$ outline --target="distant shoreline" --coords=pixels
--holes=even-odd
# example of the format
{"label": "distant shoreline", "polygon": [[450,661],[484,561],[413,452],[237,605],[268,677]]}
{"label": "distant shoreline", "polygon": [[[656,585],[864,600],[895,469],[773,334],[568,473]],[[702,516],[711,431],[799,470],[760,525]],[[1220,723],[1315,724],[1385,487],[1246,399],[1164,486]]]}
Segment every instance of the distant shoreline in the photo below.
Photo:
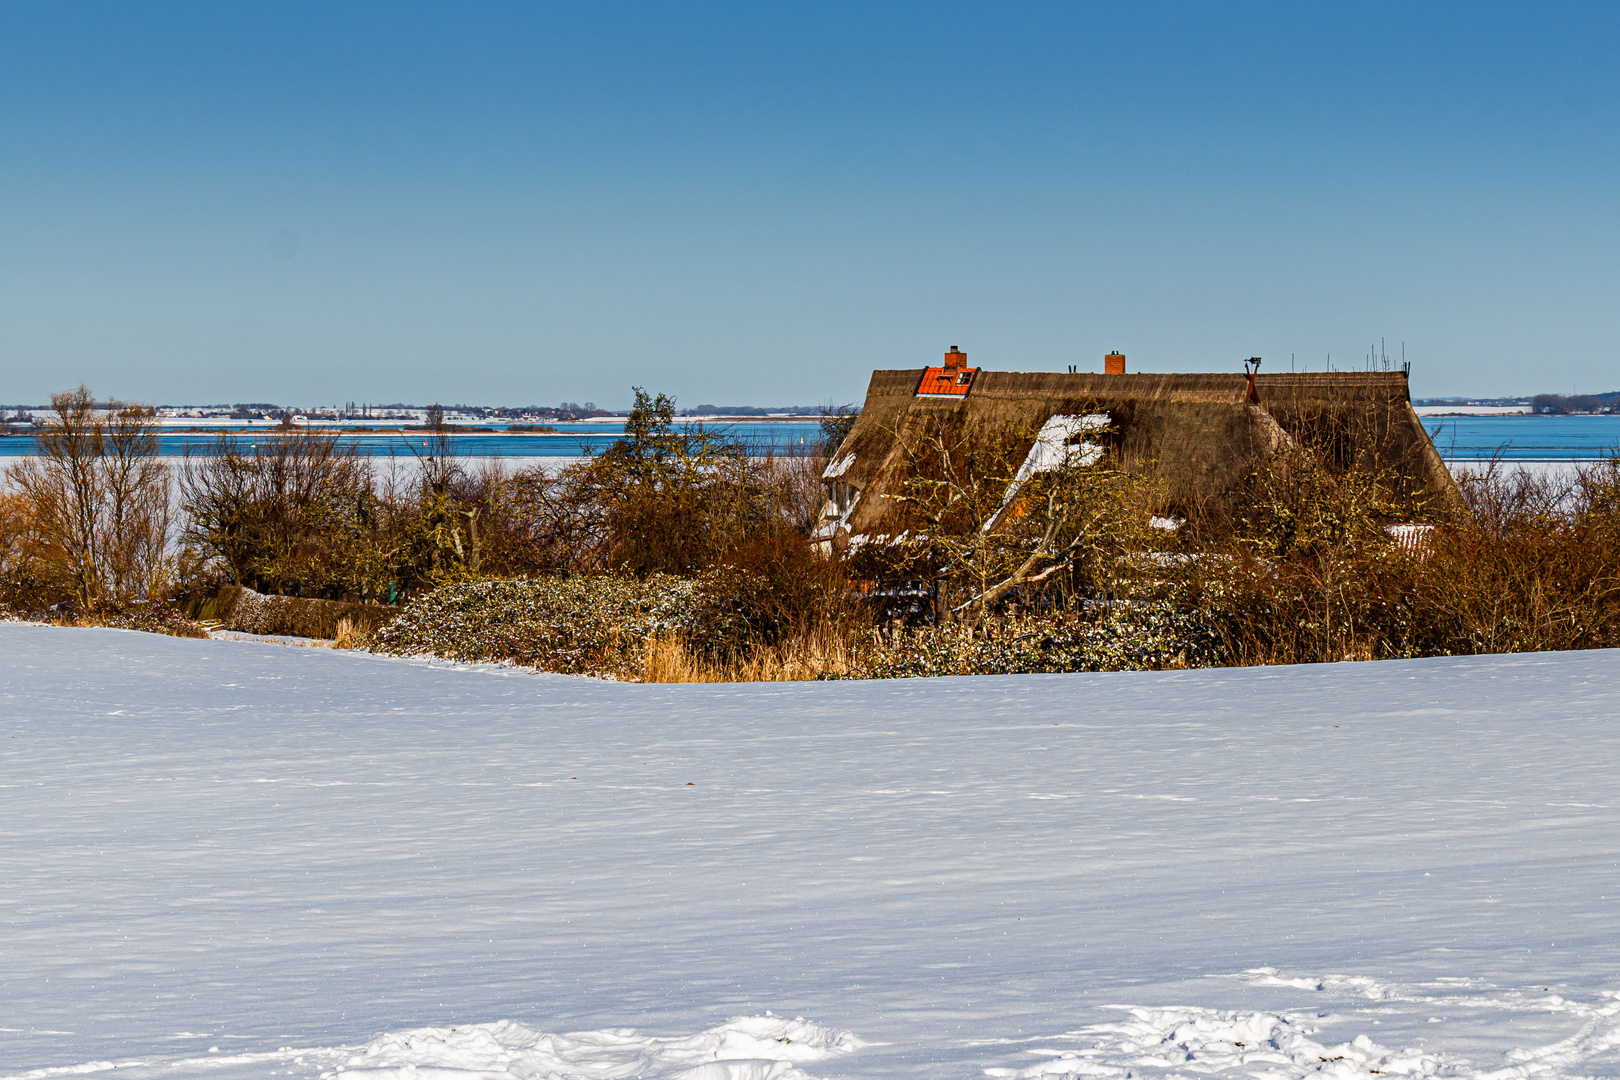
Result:
{"label": "distant shoreline", "polygon": [[[185,425],[160,421],[156,432],[158,436],[207,435],[253,436],[291,432],[367,436],[442,434],[455,436],[552,437],[591,433],[576,430],[572,425],[623,426],[623,416],[559,422],[571,426],[566,428],[547,424],[516,424],[509,426],[447,424],[439,429],[421,425],[381,427],[335,423],[301,424],[288,428],[275,424],[252,423],[209,425]],[[704,424],[722,426],[773,424],[814,426],[820,423],[819,418],[791,417],[678,417],[676,425]],[[31,430],[0,430],[0,436],[33,437],[36,433]]]}

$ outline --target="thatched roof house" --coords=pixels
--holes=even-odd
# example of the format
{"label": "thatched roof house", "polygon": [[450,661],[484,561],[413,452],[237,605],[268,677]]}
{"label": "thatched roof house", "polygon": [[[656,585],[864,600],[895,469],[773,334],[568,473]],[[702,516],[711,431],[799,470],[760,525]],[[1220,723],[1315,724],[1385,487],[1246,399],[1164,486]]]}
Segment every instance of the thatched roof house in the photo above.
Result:
{"label": "thatched roof house", "polygon": [[1289,374],[1124,374],[1124,356],[1110,355],[1107,366],[1118,374],[1020,373],[969,369],[966,356],[953,347],[941,368],[874,371],[861,413],[822,476],[830,495],[817,538],[879,536],[894,501],[880,496],[900,490],[906,443],[947,420],[985,428],[1014,426],[1035,433],[1055,417],[1107,415],[1111,447],[1127,467],[1147,471],[1159,479],[1165,513],[1174,513],[1232,493],[1262,460],[1301,438],[1330,448],[1339,460],[1393,469],[1426,499],[1447,505],[1458,499],[1455,483],[1410,404],[1406,373],[1402,370]]}

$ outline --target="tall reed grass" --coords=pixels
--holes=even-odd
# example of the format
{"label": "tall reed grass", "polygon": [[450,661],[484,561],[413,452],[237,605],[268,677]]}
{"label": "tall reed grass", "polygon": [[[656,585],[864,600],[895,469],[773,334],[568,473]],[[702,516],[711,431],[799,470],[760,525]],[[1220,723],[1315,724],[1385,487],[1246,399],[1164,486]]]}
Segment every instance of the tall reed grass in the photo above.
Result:
{"label": "tall reed grass", "polygon": [[652,683],[697,683],[805,681],[847,677],[856,670],[860,641],[839,625],[823,625],[777,644],[758,646],[746,652],[720,658],[705,655],[676,634],[651,637],[646,644],[641,681]]}

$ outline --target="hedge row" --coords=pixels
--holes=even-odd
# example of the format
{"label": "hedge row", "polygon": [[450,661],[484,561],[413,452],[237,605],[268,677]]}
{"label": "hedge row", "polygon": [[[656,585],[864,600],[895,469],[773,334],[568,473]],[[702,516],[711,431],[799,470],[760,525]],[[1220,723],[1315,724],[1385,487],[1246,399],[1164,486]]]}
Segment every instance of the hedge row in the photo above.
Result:
{"label": "hedge row", "polygon": [[876,636],[858,652],[848,678],[888,678],[963,675],[1139,670],[1220,666],[1228,662],[1220,633],[1198,614],[1164,602],[1153,601],[1118,605],[1094,619],[1065,616],[1019,617],[993,621],[973,635],[960,626],[928,626]]}
{"label": "hedge row", "polygon": [[[644,580],[607,576],[489,581],[445,587],[411,601],[399,618],[372,636],[372,650],[395,655],[429,655],[474,662],[507,662],[548,671],[632,680],[642,678],[650,639],[676,637],[696,657],[744,656],[750,646],[768,641],[750,619],[750,578],[720,572],[690,579],[656,575]],[[1219,633],[1196,615],[1161,601],[1118,606],[1093,618],[1031,617],[997,620],[973,635],[958,626],[932,627],[860,636],[848,648],[849,663],[822,677],[885,678],[922,676],[1149,669],[1215,666],[1226,661]]]}
{"label": "hedge row", "polygon": [[650,638],[676,635],[699,651],[715,654],[746,641],[750,633],[745,613],[735,602],[735,575],[710,574],[691,579],[656,574],[644,580],[614,576],[595,576],[487,581],[443,587],[410,601],[399,618],[373,636],[372,650],[395,655],[432,655],[467,661],[512,663],[547,671],[633,680],[641,677]]}
{"label": "hedge row", "polygon": [[380,629],[397,617],[401,609],[395,606],[353,603],[262,594],[246,587],[231,585],[221,589],[215,604],[215,613],[223,628],[247,633],[287,635],[327,639],[337,639],[345,623],[353,634],[369,633]]}

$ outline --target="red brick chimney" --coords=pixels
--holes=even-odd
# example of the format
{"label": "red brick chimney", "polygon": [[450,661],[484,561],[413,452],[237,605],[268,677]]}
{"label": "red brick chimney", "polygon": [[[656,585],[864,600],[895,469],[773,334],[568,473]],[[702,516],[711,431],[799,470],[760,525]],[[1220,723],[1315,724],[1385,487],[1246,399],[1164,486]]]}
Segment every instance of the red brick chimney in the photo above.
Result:
{"label": "red brick chimney", "polygon": [[1121,375],[1126,373],[1126,356],[1116,351],[1105,355],[1105,373],[1112,375]]}
{"label": "red brick chimney", "polygon": [[954,345],[944,355],[944,367],[947,372],[955,372],[967,366],[967,355]]}

